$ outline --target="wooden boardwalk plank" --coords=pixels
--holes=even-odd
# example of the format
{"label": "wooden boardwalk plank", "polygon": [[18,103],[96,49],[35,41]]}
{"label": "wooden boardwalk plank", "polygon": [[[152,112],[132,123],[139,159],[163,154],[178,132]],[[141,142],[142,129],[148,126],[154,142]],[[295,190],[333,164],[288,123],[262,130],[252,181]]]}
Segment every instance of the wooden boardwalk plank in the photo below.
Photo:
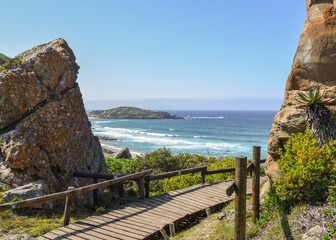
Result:
{"label": "wooden boardwalk plank", "polygon": [[149,225],[145,223],[132,218],[131,220],[129,219],[125,219],[124,217],[117,214],[111,214],[111,212],[103,215],[100,215],[106,218],[110,218],[113,222],[110,221],[109,223],[111,224],[115,224],[116,222],[124,224],[128,226],[130,225],[130,224],[134,226],[134,229],[140,229],[138,228],[148,231],[152,231],[157,229],[157,227],[149,226]]}
{"label": "wooden boardwalk plank", "polygon": [[103,221],[108,223],[107,226],[111,226],[110,225],[122,230],[126,230],[132,233],[139,233],[143,235],[148,235],[146,234],[152,233],[152,231],[144,228],[138,227],[135,225],[132,226],[132,228],[129,228],[129,224],[121,222],[121,221],[116,222],[112,223],[110,223],[111,218],[110,220],[109,218],[102,216],[95,216],[95,219],[103,220]]}
{"label": "wooden boardwalk plank", "polygon": [[108,231],[116,232],[124,235],[127,236],[135,238],[138,238],[147,235],[145,234],[141,234],[141,232],[139,231],[135,232],[135,233],[126,228],[123,228],[115,224],[110,224],[104,219],[102,219],[97,216],[98,217],[93,217],[87,220],[89,224],[92,224]]}
{"label": "wooden boardwalk plank", "polygon": [[[89,240],[94,239],[101,240],[110,239],[122,240],[143,239],[157,232],[162,228],[171,223],[177,222],[208,208],[220,206],[220,205],[233,199],[235,195],[229,196],[226,195],[226,189],[231,185],[232,181],[224,181],[213,183],[207,183],[169,192],[161,195],[128,203],[98,216],[92,216],[67,226],[52,231],[38,238],[40,240],[63,239],[79,240],[80,239]],[[251,178],[247,179],[247,194],[251,194]]]}

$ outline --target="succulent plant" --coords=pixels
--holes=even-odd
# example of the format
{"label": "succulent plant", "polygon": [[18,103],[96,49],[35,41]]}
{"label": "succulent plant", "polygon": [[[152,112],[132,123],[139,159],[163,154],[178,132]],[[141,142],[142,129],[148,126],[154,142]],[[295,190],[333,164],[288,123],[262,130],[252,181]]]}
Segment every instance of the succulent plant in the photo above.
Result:
{"label": "succulent plant", "polygon": [[311,105],[315,104],[322,105],[327,105],[335,101],[335,99],[329,98],[324,98],[325,90],[324,88],[321,92],[319,87],[312,89],[311,91],[311,88],[307,94],[306,94],[302,92],[298,92],[298,94],[301,99],[301,101],[298,101],[308,106]]}
{"label": "succulent plant", "polygon": [[325,98],[325,90],[320,91],[320,87],[316,87],[309,90],[310,91],[306,94],[302,92],[297,92],[300,98],[299,102],[306,105],[306,122],[307,126],[311,131],[321,145],[328,144],[330,140],[336,140],[336,123],[334,119],[333,120],[331,110],[324,106],[334,102],[336,100],[329,98]]}

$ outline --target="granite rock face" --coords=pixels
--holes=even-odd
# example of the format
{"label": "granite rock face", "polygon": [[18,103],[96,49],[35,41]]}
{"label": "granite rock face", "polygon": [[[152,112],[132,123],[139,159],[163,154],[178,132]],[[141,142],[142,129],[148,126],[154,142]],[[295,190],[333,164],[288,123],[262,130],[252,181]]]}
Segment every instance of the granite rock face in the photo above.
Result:
{"label": "granite rock face", "polygon": [[[275,117],[271,130],[268,143],[268,154],[265,166],[266,172],[270,179],[274,180],[282,176],[279,170],[276,162],[279,157],[275,152],[282,147],[290,137],[291,133],[295,133],[302,132],[306,128],[304,110],[303,106],[298,103],[297,91],[307,91],[310,87],[319,86],[326,89],[326,97],[336,98],[336,4],[336,0],[306,0],[307,14],[303,32],[300,37],[299,44],[293,63],[292,68],[286,83],[285,96],[280,112]],[[336,106],[330,106],[330,108],[335,115]]]}
{"label": "granite rock face", "polygon": [[68,186],[77,186],[90,183],[88,180],[72,178],[72,172],[77,171],[106,173],[106,166],[99,140],[92,135],[90,122],[87,117],[79,87],[76,81],[79,68],[75,61],[75,56],[64,39],[57,39],[49,43],[37,46],[19,55],[23,60],[20,68],[5,70],[0,73],[0,140],[3,144],[0,153],[0,185],[7,187],[17,187],[33,181],[40,181],[47,186],[50,193],[66,190]]}

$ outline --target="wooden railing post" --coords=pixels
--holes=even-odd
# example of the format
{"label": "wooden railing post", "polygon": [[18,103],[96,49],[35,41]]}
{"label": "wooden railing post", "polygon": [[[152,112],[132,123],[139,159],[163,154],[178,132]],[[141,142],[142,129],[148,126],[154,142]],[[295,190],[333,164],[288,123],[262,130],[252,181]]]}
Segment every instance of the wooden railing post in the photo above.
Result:
{"label": "wooden railing post", "polygon": [[[96,189],[94,190],[93,191],[93,197],[94,209],[97,205],[98,207],[98,190]],[[93,178],[93,182],[95,185],[98,181],[97,180],[97,178]]]}
{"label": "wooden railing post", "polygon": [[145,195],[145,176],[143,176],[139,178],[139,187],[140,199],[144,199]]}
{"label": "wooden railing post", "polygon": [[149,198],[150,186],[150,176],[148,175],[149,176],[145,176],[145,197],[148,198]]}
{"label": "wooden railing post", "polygon": [[201,174],[202,180],[202,184],[206,183],[205,182],[205,174],[206,170],[204,171],[202,171]]}
{"label": "wooden railing post", "polygon": [[[63,226],[65,226],[69,225],[71,213],[72,204],[73,196],[75,195],[71,195],[67,197],[66,198],[64,213],[64,217]],[[69,192],[70,190],[74,190],[76,188],[72,187],[68,187]]]}
{"label": "wooden railing post", "polygon": [[246,191],[247,169],[247,157],[245,156],[236,156],[235,185],[235,230],[234,239],[237,240],[243,240],[245,239],[246,217]]}
{"label": "wooden railing post", "polygon": [[119,197],[122,198],[124,197],[124,191],[123,182],[122,182],[118,184],[118,187]]}
{"label": "wooden railing post", "polygon": [[260,146],[253,146],[253,164],[252,173],[253,171],[252,178],[252,218],[255,223],[258,218],[259,220],[260,202]]}
{"label": "wooden railing post", "polygon": [[[252,177],[253,172],[253,168],[252,167],[248,173],[250,174],[250,177]],[[248,165],[252,162],[254,161],[249,160],[247,163]]]}

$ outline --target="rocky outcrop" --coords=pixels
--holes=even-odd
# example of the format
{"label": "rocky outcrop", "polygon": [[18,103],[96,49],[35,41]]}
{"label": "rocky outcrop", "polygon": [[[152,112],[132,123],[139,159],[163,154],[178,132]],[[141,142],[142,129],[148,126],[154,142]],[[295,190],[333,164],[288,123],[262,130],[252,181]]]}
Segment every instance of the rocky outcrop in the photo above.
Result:
{"label": "rocky outcrop", "polygon": [[129,147],[125,147],[123,148],[118,152],[115,154],[113,158],[118,159],[124,158],[125,159],[131,159],[132,157],[132,156],[129,149],[127,148]]}
{"label": "rocky outcrop", "polygon": [[[278,168],[276,162],[279,157],[276,152],[279,148],[284,146],[285,142],[290,138],[291,133],[296,133],[302,131],[306,128],[305,123],[304,108],[297,102],[297,91],[306,91],[311,87],[318,85],[326,89],[326,97],[336,98],[336,4],[336,0],[307,0],[307,15],[303,31],[299,41],[299,45],[295,56],[290,74],[287,80],[284,101],[280,111],[275,118],[271,130],[268,143],[268,154],[265,166],[267,175],[274,180],[282,175]],[[336,107],[331,105],[330,109],[335,113]]]}
{"label": "rocky outcrop", "polygon": [[19,55],[23,60],[19,68],[1,71],[0,76],[0,140],[3,144],[0,154],[0,185],[7,187],[17,187],[33,181],[40,180],[46,185],[50,193],[66,190],[68,186],[77,186],[89,183],[88,180],[72,178],[72,173],[76,171],[93,172],[106,172],[106,166],[99,140],[92,135],[90,122],[87,117],[79,87],[76,81],[79,68],[75,61],[75,56],[64,39],[58,39],[49,43],[37,46]]}

